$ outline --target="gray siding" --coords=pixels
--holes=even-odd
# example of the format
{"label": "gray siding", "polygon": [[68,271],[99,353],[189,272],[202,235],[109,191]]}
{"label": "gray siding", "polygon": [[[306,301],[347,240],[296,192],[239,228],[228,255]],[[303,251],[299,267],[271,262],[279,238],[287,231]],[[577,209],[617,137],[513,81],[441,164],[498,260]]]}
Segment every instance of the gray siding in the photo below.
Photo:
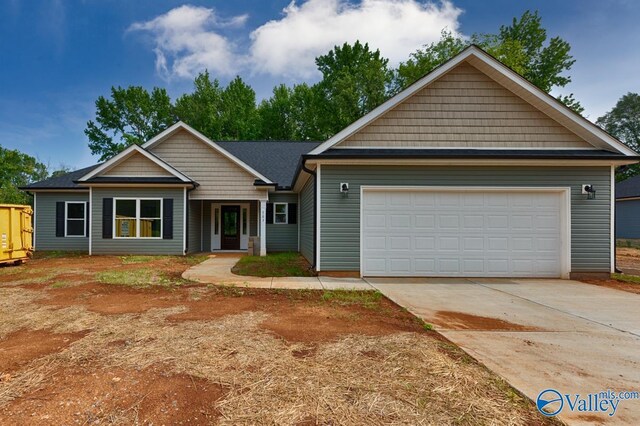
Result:
{"label": "gray siding", "polygon": [[[184,215],[184,198],[183,188],[141,188],[137,189],[125,188],[95,188],[93,192],[92,209],[93,216],[92,231],[93,238],[92,247],[92,254],[147,254],[170,255],[183,255]],[[130,197],[173,198],[174,209],[173,214],[173,239],[102,239],[102,218],[103,198],[115,198],[117,197]]]}
{"label": "gray siding", "polygon": [[[267,252],[298,251],[298,223],[294,224],[267,224],[266,235],[266,246]],[[285,194],[276,192],[269,194],[269,203],[283,202],[297,204],[298,202],[298,194]]]}
{"label": "gray siding", "polygon": [[615,213],[616,220],[615,224],[616,238],[633,239],[640,239],[640,200],[629,200],[627,201],[617,201]]}
{"label": "gray siding", "polygon": [[202,213],[201,209],[202,201],[198,200],[189,200],[188,223],[188,236],[187,251],[190,253],[199,252],[202,250],[201,243],[201,224]]}
{"label": "gray siding", "polygon": [[56,237],[56,202],[61,201],[89,201],[89,194],[75,191],[66,193],[60,192],[50,193],[38,192],[36,195],[36,216],[35,223],[36,237],[35,246],[36,250],[88,251],[89,244],[89,237]]}
{"label": "gray siding", "polygon": [[[499,186],[571,186],[571,232],[572,272],[610,271],[610,167],[453,167],[403,166],[332,166],[324,165],[321,169],[321,236],[320,240],[321,270],[334,270],[357,271],[360,267],[360,185]],[[596,200],[588,200],[581,193],[581,185],[586,183],[593,184],[597,192]],[[349,196],[345,197],[338,191],[340,182],[350,182]]]}
{"label": "gray siding", "polygon": [[315,208],[314,189],[314,178],[310,177],[305,185],[302,189],[300,195],[300,204],[299,208],[300,216],[300,251],[305,258],[311,263],[314,264],[314,212]]}

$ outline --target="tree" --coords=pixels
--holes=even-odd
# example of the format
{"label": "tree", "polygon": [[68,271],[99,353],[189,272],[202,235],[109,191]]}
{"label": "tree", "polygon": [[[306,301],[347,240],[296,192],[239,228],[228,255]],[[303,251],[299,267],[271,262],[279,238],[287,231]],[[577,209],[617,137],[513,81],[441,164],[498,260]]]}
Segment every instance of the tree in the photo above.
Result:
{"label": "tree", "polygon": [[139,86],[129,86],[128,88],[112,87],[111,92],[111,99],[100,96],[96,102],[96,122],[88,121],[85,133],[89,139],[89,144],[92,154],[100,155],[100,162],[122,151],[132,144],[142,144],[175,122],[171,101],[165,89],[154,88],[151,93]]}
{"label": "tree", "polygon": [[[570,54],[570,44],[559,37],[553,37],[547,42],[547,32],[542,26],[541,18],[537,12],[526,11],[519,19],[515,17],[509,26],[501,26],[497,34],[474,34],[468,41],[444,30],[439,41],[413,53],[408,61],[399,65],[395,79],[395,89],[400,90],[406,87],[451,58],[471,44],[476,44],[500,61],[524,77],[542,90],[548,93],[555,87],[564,87],[571,81],[570,77],[564,74],[576,62]],[[584,110],[577,100],[571,95],[557,97],[560,101],[579,114]]]}
{"label": "tree", "polygon": [[222,139],[222,103],[223,91],[217,79],[211,80],[207,70],[197,76],[194,81],[194,92],[182,95],[176,102],[175,107],[175,113],[178,118],[196,129],[213,140],[217,140]]}
{"label": "tree", "polygon": [[229,83],[222,93],[221,121],[222,123],[222,135],[221,139],[232,140],[250,140],[256,138],[258,131],[258,117],[256,105],[256,98],[255,91],[238,76]]}
{"label": "tree", "polygon": [[323,106],[321,127],[325,137],[329,137],[370,111],[387,99],[393,78],[393,73],[388,67],[388,60],[382,56],[379,50],[371,51],[367,43],[362,44],[358,41],[353,45],[346,43],[341,46],[337,46],[325,55],[316,58],[316,64],[323,77],[317,85],[322,101]]}
{"label": "tree", "polygon": [[48,175],[47,169],[45,165],[34,158],[17,150],[10,150],[0,146],[0,203],[19,204],[31,204],[31,198],[24,192],[17,188],[24,186],[30,183],[45,179]]}
{"label": "tree", "polygon": [[261,138],[267,140],[285,140],[294,139],[294,135],[296,131],[296,125],[293,114],[293,105],[292,101],[293,91],[294,90],[282,84],[273,88],[273,94],[271,98],[262,101],[258,108],[260,135]]}
{"label": "tree", "polygon": [[[596,124],[628,146],[636,152],[640,151],[640,95],[636,93],[628,93],[619,99],[613,109],[597,119]],[[632,176],[640,174],[640,165],[636,164],[622,168],[619,168],[616,177],[619,181]]]}

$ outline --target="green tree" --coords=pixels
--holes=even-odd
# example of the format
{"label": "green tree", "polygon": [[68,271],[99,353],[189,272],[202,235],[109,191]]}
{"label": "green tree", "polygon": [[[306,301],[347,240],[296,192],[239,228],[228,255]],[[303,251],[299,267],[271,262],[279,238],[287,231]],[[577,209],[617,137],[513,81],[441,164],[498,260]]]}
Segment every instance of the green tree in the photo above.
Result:
{"label": "green tree", "polygon": [[[596,124],[628,146],[636,152],[640,151],[640,95],[636,93],[628,93],[620,98],[612,110],[597,119]],[[640,174],[640,165],[636,164],[624,167],[618,169],[616,176],[617,180],[622,180],[632,176]]]}
{"label": "green tree", "polygon": [[[469,45],[476,44],[506,65],[546,92],[550,92],[553,88],[566,86],[572,79],[564,73],[569,70],[576,61],[570,56],[570,44],[559,37],[553,37],[547,41],[547,31],[542,25],[541,17],[538,12],[525,11],[519,19],[515,17],[510,26],[501,26],[497,34],[475,34],[468,40],[455,36],[450,32],[444,31],[439,41],[431,44],[411,54],[408,61],[399,65],[395,78],[395,91],[401,90],[453,57]],[[583,112],[583,108],[572,95],[561,96],[557,99],[578,113]]]}
{"label": "green tree", "polygon": [[325,137],[329,137],[370,111],[387,99],[394,75],[388,66],[388,59],[382,57],[379,50],[371,51],[367,43],[363,45],[358,41],[352,45],[346,43],[341,46],[337,46],[325,55],[315,58],[318,69],[322,74],[322,79],[317,85],[322,100],[321,127]]}
{"label": "green tree", "polygon": [[256,98],[255,91],[238,76],[229,83],[222,93],[221,119],[222,127],[222,135],[221,139],[232,140],[248,140],[255,139],[258,133],[258,115],[256,105]]}
{"label": "green tree", "polygon": [[0,203],[19,204],[31,204],[31,197],[17,188],[24,186],[30,183],[46,179],[48,175],[47,168],[44,164],[38,161],[33,157],[16,150],[10,150],[0,146]]}
{"label": "green tree", "polygon": [[194,92],[183,95],[176,100],[175,109],[175,113],[178,118],[196,129],[213,140],[217,140],[222,139],[222,115],[223,91],[217,79],[211,80],[207,70],[197,76],[194,81]]}
{"label": "green tree", "polygon": [[89,139],[89,144],[92,154],[99,155],[101,161],[105,160],[125,149],[132,144],[142,144],[175,122],[171,101],[165,89],[154,88],[151,93],[139,86],[129,86],[128,88],[112,87],[111,92],[111,99],[100,96],[96,102],[96,119],[87,123],[85,133]]}
{"label": "green tree", "polygon": [[293,114],[293,101],[292,103],[293,90],[282,83],[274,88],[271,98],[263,100],[260,104],[257,111],[259,118],[260,138],[267,140],[285,140],[294,139],[294,135],[296,130]]}
{"label": "green tree", "polygon": [[291,97],[292,111],[292,118],[294,130],[293,139],[298,140],[321,140],[326,139],[327,135],[322,126],[322,114],[324,107],[321,91],[317,85],[310,86],[306,83],[294,85]]}

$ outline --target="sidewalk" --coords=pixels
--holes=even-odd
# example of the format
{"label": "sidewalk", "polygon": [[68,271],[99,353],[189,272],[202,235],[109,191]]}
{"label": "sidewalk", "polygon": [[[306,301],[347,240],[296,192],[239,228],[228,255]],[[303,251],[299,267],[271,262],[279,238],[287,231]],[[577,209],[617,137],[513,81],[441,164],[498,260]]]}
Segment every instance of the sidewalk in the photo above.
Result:
{"label": "sidewalk", "polygon": [[182,275],[183,278],[202,283],[209,284],[256,288],[291,289],[300,289],[333,290],[337,289],[356,290],[376,290],[370,284],[359,278],[306,277],[260,277],[240,276],[232,273],[231,269],[242,255],[232,255],[226,254],[223,256],[213,255],[207,260],[186,270]]}

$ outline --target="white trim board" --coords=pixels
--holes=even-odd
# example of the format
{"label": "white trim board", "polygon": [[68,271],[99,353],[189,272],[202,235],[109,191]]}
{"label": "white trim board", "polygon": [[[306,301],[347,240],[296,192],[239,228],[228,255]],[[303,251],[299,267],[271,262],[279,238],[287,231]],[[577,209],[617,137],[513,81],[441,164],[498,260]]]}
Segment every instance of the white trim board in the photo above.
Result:
{"label": "white trim board", "polygon": [[84,182],[89,179],[109,170],[127,159],[137,153],[142,155],[175,177],[179,178],[182,182],[189,183],[193,181],[190,178],[178,171],[174,168],[154,155],[134,144],[115,156],[105,162],[80,178],[77,182]]}
{"label": "white trim board", "polygon": [[311,151],[308,155],[316,155],[321,153],[343,141],[415,94],[463,62],[467,61],[486,75],[494,79],[498,78],[510,87],[506,87],[524,100],[540,110],[584,139],[593,146],[622,153],[629,156],[637,156],[635,152],[589,121],[575,113],[564,105],[473,44],[460,53],[356,121]]}
{"label": "white trim board", "polygon": [[365,191],[371,192],[380,191],[380,192],[391,191],[397,192],[404,191],[449,192],[526,192],[561,193],[563,196],[563,201],[561,209],[561,252],[563,256],[561,260],[561,277],[564,279],[569,279],[571,268],[571,187],[542,187],[492,186],[465,187],[455,186],[405,186],[383,185],[362,185],[360,188],[360,201],[359,214],[360,218],[359,245],[360,276],[363,277],[364,254],[363,245],[364,228],[362,225],[362,221],[364,210],[364,195]]}
{"label": "white trim board", "polygon": [[165,141],[170,136],[180,130],[184,130],[190,133],[195,137],[228,159],[235,163],[249,173],[267,183],[273,183],[273,182],[241,160],[239,159],[207,137],[182,121],[179,121],[141,146],[145,149],[149,149]]}

